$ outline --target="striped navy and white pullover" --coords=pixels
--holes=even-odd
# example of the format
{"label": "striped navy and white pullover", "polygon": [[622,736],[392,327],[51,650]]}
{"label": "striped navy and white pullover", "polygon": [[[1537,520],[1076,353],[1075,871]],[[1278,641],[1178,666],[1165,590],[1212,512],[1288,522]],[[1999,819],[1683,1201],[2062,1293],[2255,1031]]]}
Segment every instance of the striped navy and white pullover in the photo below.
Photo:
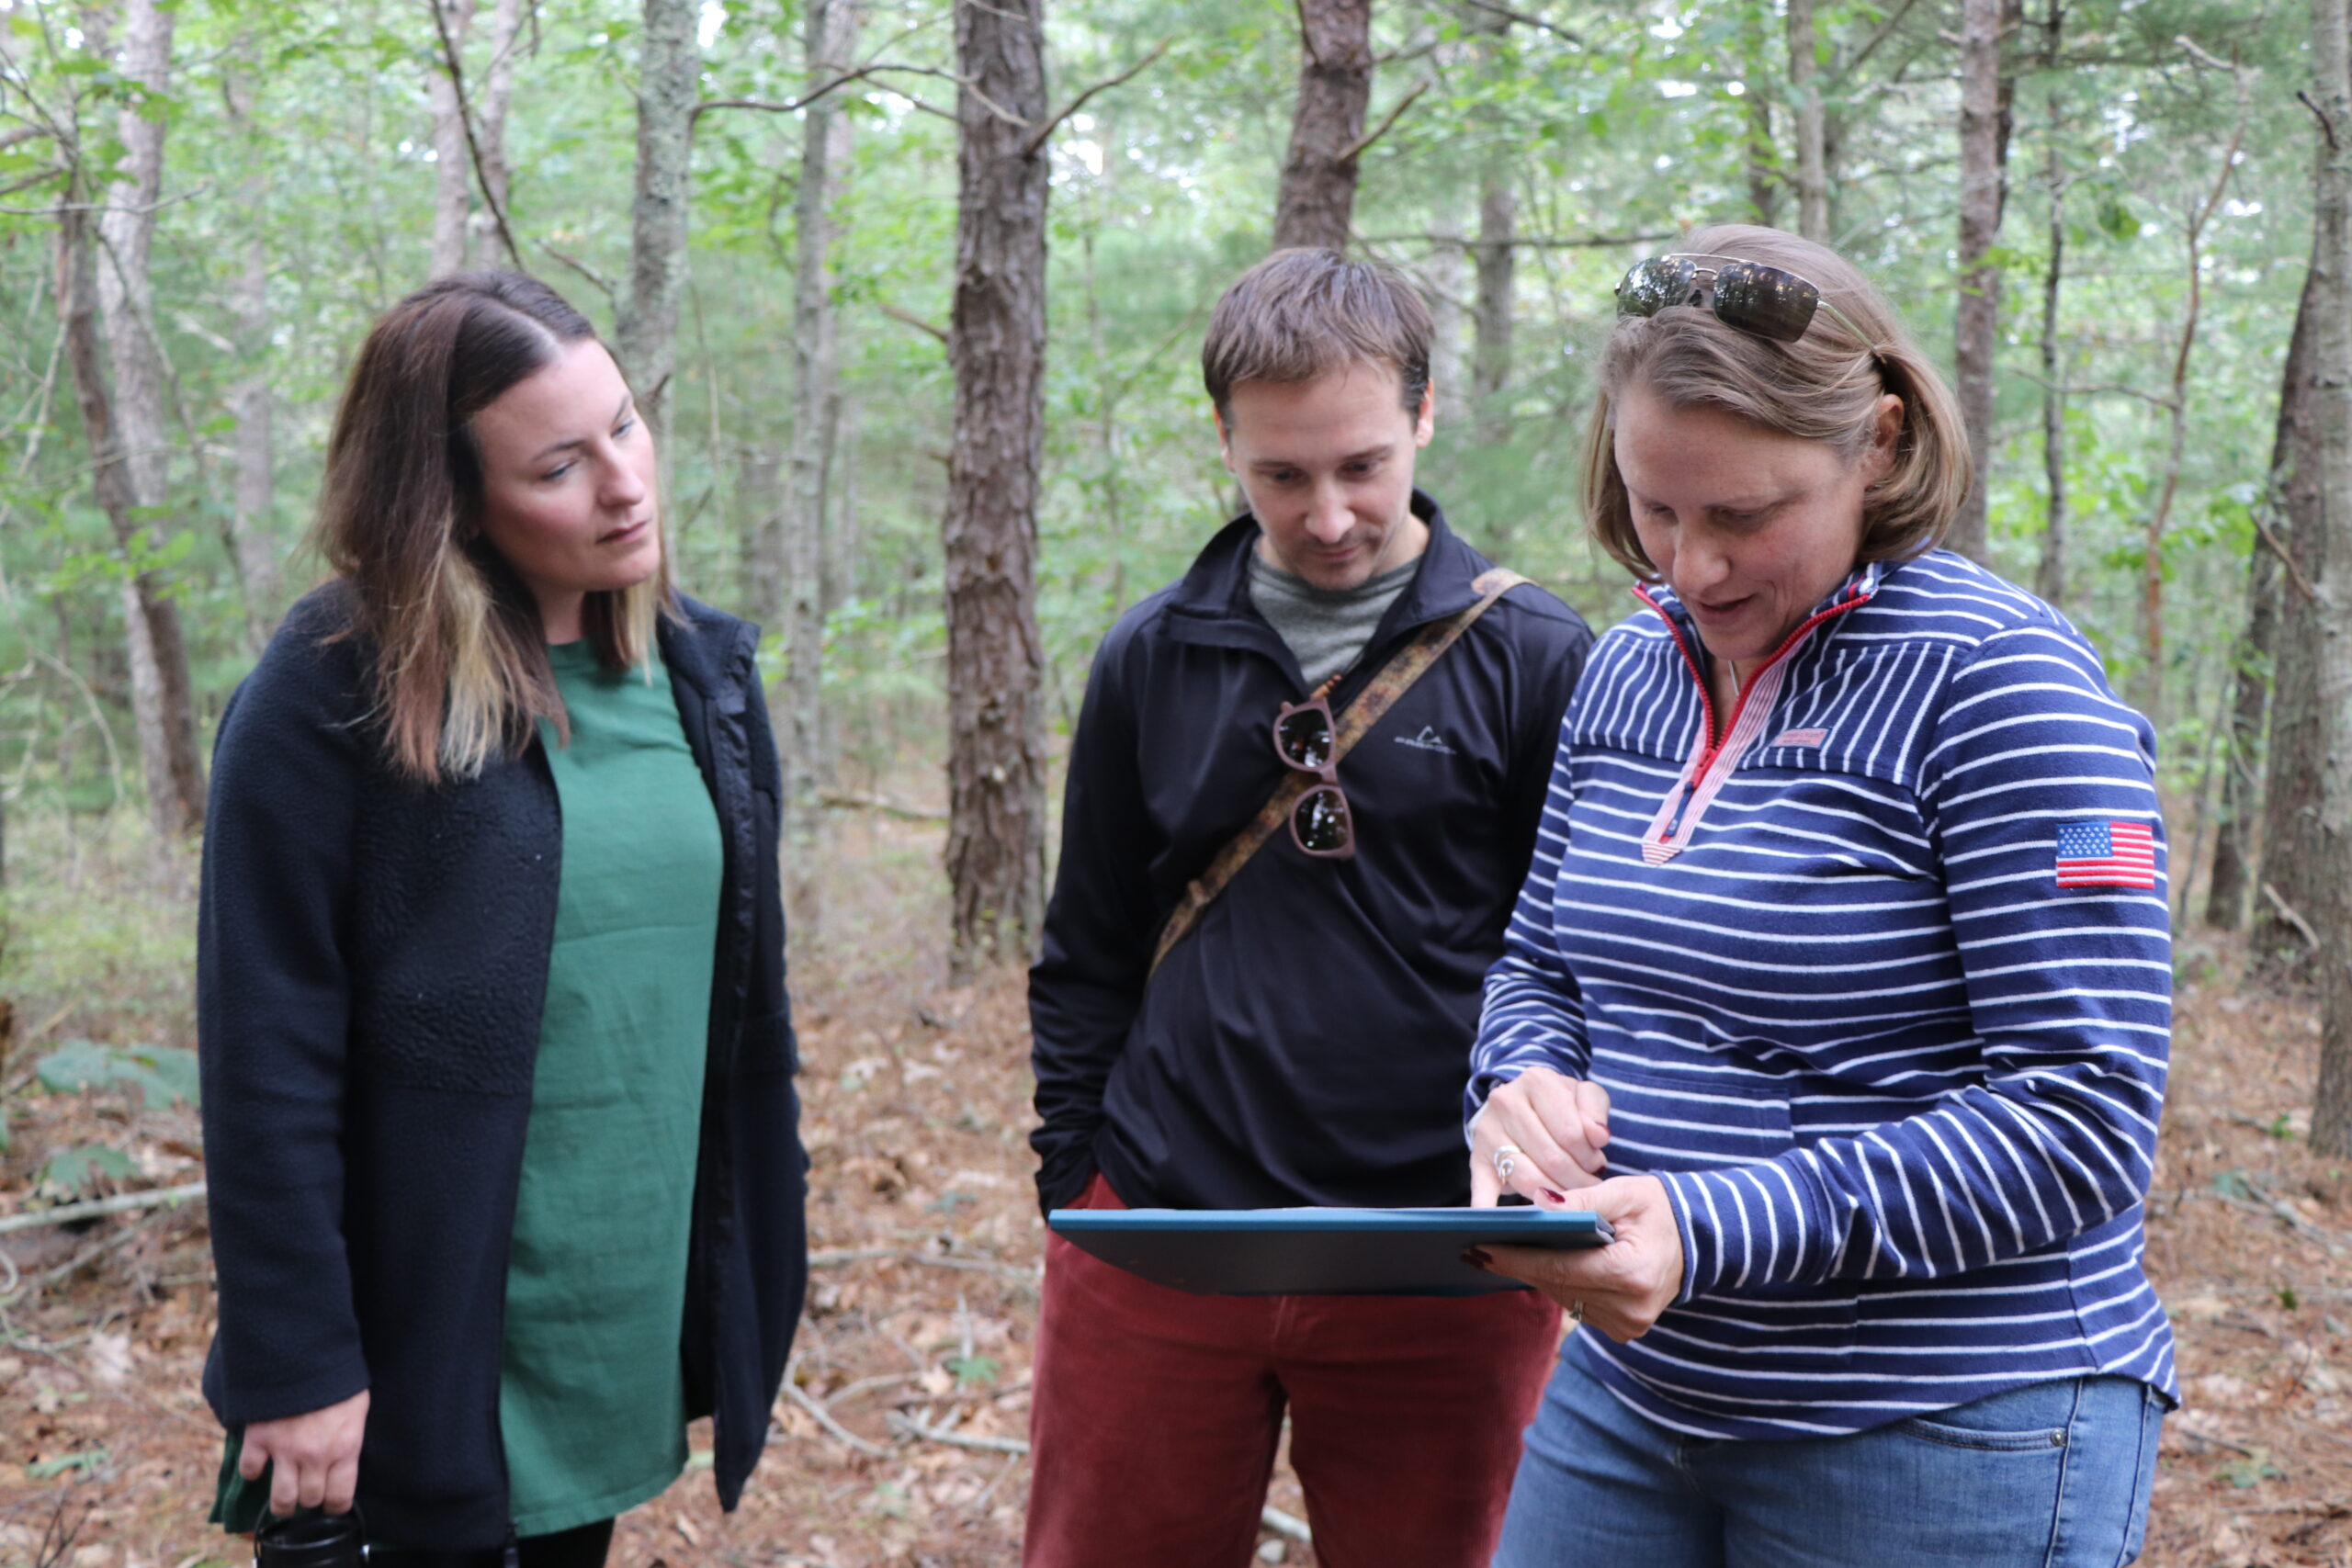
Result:
{"label": "striped navy and white pullover", "polygon": [[1538,1064],[1603,1084],[1611,1095],[1608,1174],[1662,1178],[1681,1231],[1686,1270],[1678,1300],[1646,1336],[1623,1347],[1578,1333],[1570,1350],[1634,1409],[1688,1434],[1751,1439],[1856,1431],[2053,1377],[2117,1372],[2176,1393],[2169,1326],[2142,1268],[2143,1223],[2168,1056],[2170,965],[2164,844],[2148,723],[2114,696],[2097,654],[2061,615],[1962,558],[1943,552],[1856,571],[1748,682],[1717,743],[1694,626],[1665,587],[1641,590],[1652,606],[1601,637],[1566,713],[1537,852],[1487,992],[1467,1103]]}

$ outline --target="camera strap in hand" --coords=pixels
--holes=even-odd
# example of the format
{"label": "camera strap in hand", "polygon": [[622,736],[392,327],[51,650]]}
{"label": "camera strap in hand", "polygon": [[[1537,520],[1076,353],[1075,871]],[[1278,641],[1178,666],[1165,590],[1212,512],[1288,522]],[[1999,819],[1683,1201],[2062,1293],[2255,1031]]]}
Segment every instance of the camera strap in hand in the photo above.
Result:
{"label": "camera strap in hand", "polygon": [[[1428,624],[1385,663],[1344,711],[1335,716],[1334,765],[1385,716],[1392,706],[1480,616],[1510,589],[1530,580],[1498,566],[1480,574],[1472,586],[1482,596],[1457,615]],[[1283,826],[1300,797],[1321,781],[1312,774],[1286,769],[1284,780],[1249,825],[1216,854],[1169,916],[1159,934],[1148,979],[1259,849]]]}

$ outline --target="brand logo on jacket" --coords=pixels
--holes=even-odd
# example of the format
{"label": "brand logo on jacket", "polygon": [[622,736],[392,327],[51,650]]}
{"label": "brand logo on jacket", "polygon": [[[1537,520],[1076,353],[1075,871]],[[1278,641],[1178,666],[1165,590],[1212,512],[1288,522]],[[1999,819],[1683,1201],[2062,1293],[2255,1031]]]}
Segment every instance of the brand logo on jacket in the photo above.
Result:
{"label": "brand logo on jacket", "polygon": [[1419,750],[1450,755],[1457,755],[1456,749],[1430,727],[1424,725],[1417,736],[1395,738],[1396,743]]}
{"label": "brand logo on jacket", "polygon": [[1769,743],[1770,747],[1803,747],[1816,748],[1822,746],[1827,739],[1827,732],[1825,728],[1808,728],[1787,730]]}

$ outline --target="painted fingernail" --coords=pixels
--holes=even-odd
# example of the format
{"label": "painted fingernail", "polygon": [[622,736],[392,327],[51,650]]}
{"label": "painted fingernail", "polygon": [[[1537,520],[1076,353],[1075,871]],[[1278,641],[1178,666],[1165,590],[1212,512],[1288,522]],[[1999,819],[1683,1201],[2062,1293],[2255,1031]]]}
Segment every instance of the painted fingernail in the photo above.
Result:
{"label": "painted fingernail", "polygon": [[1554,1202],[1565,1204],[1566,1201],[1565,1194],[1546,1188],[1544,1191],[1544,1195]]}

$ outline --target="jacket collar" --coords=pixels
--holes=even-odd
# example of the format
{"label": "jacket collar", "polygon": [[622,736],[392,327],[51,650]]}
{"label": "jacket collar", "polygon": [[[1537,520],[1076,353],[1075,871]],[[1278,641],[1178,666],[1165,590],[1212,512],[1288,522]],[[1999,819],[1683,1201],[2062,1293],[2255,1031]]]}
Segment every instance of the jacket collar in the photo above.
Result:
{"label": "jacket collar", "polygon": [[[1218,531],[1175,587],[1168,607],[1175,618],[1172,628],[1184,640],[1256,647],[1274,634],[1251,603],[1248,565],[1262,529],[1253,515],[1245,513]],[[1411,512],[1427,525],[1430,536],[1410,584],[1387,614],[1374,639],[1376,645],[1403,631],[1460,613],[1480,598],[1473,581],[1492,564],[1452,532],[1437,502],[1417,488],[1410,501]]]}
{"label": "jacket collar", "polygon": [[661,615],[656,630],[662,659],[672,672],[707,698],[718,698],[743,688],[756,648],[756,632],[746,623],[684,595],[678,596],[678,614]]}
{"label": "jacket collar", "polygon": [[[1827,612],[1846,608],[1872,598],[1893,564],[1875,560],[1857,566],[1836,590],[1815,604],[1800,624],[1809,623]],[[1675,626],[1696,647],[1704,646],[1693,620],[1669,585],[1661,580],[1637,581],[1629,590],[1650,608]]]}

